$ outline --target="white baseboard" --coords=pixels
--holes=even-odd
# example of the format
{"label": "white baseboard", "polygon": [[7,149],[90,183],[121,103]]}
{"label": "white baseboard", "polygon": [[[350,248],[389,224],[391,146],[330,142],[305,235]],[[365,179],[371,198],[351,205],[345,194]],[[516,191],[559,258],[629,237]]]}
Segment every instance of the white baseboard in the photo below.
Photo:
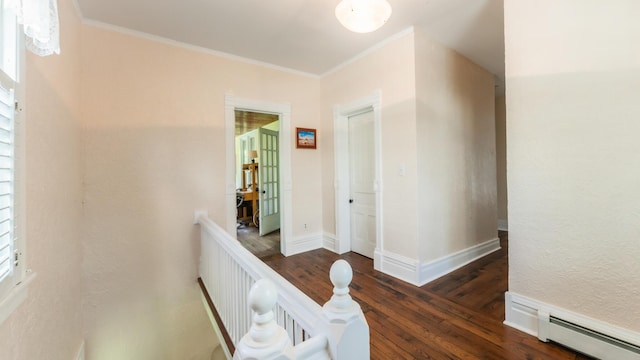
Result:
{"label": "white baseboard", "polygon": [[323,236],[322,243],[322,247],[330,251],[335,252],[337,253],[337,249],[336,236],[335,234],[324,233]]}
{"label": "white baseboard", "polygon": [[6,293],[4,297],[0,298],[0,325],[12,314],[12,312],[28,298],[28,292],[31,282],[36,278],[37,274],[28,270],[23,280],[12,288]]}
{"label": "white baseboard", "polygon": [[85,360],[85,344],[84,340],[83,340],[78,351],[76,358],[76,360]]}
{"label": "white baseboard", "polygon": [[287,253],[286,256],[289,256],[313,250],[319,249],[323,247],[323,234],[320,233],[296,238],[286,244]]}
{"label": "white baseboard", "polygon": [[485,242],[457,252],[438,259],[421,264],[418,285],[421,286],[447,274],[476,260],[500,249],[500,242],[499,237]]}
{"label": "white baseboard", "polygon": [[375,269],[417,286],[422,286],[478,259],[500,249],[500,240],[496,238],[432,261],[421,263],[418,260],[387,251],[377,251],[374,255],[374,264],[380,264],[380,269]]}
{"label": "white baseboard", "polygon": [[[420,264],[418,260],[388,251],[376,249],[374,253],[374,269],[417,286],[421,286],[491,253],[500,249],[500,238],[496,238],[429,262]],[[321,234],[297,239],[287,245],[288,252],[287,256],[323,247],[337,253],[337,240],[334,234],[325,233]]]}
{"label": "white baseboard", "polygon": [[[379,271],[412,284],[418,286],[418,262],[417,260],[387,251],[382,251],[379,253],[375,253],[374,256],[379,258],[380,267]],[[374,258],[374,264],[377,260]]]}
{"label": "white baseboard", "polygon": [[232,355],[229,348],[228,348],[221,331],[213,314],[210,307],[204,294],[201,289],[200,293],[201,295],[201,300],[203,304],[209,318],[210,322],[217,337],[219,344],[223,351],[227,359],[232,359]]}
{"label": "white baseboard", "polygon": [[508,220],[498,219],[498,230],[504,231],[508,231]]}
{"label": "white baseboard", "polygon": [[593,331],[613,337],[635,345],[640,347],[640,333],[598,320],[552,305],[509,291],[505,293],[505,309],[506,317],[504,324],[539,338],[538,312],[554,316],[584,327]]}
{"label": "white baseboard", "polygon": [[374,270],[381,271],[382,273],[382,258],[383,260],[382,252],[380,249],[376,248],[374,250]]}
{"label": "white baseboard", "polygon": [[537,337],[538,335],[538,309],[540,308],[539,303],[526,297],[507,291],[505,294],[505,319],[504,324],[531,335]]}

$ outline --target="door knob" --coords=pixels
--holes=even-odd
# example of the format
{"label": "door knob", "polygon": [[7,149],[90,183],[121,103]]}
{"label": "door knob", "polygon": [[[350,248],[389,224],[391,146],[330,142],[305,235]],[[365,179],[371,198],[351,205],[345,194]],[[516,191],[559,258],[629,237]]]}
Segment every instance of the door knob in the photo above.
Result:
{"label": "door knob", "polygon": [[354,200],[353,199],[349,199],[349,202],[350,204],[354,202]]}

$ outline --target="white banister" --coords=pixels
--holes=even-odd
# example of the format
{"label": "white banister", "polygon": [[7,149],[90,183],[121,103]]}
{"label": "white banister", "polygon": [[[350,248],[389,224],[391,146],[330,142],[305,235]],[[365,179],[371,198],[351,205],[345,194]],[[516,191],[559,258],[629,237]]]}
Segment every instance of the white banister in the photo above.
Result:
{"label": "white banister", "polygon": [[277,301],[277,291],[272,282],[266,279],[260,279],[253,285],[249,294],[249,303],[251,308],[254,312],[253,323],[249,331],[241,340],[237,347],[233,358],[238,360],[245,359],[293,359],[293,349],[287,333],[282,327],[278,326],[274,320],[273,309]]}
{"label": "white banister", "polygon": [[328,343],[328,339],[323,335],[318,335],[307,340],[295,346],[293,350],[295,359],[318,360],[322,360],[331,359],[327,351]]}
{"label": "white banister", "polygon": [[[369,359],[369,328],[360,307],[349,295],[349,287],[353,274],[350,266],[345,260],[339,260],[331,266],[330,276],[334,289],[332,298],[322,307],[253,255],[218,225],[208,218],[205,211],[196,214],[197,223],[201,225],[201,247],[200,276],[208,294],[232,342],[236,348],[235,359]],[[252,319],[250,308],[255,314]]]}
{"label": "white banister", "polygon": [[329,337],[330,352],[333,359],[369,359],[370,352],[369,339],[369,328],[359,304],[354,301],[349,294],[349,286],[352,280],[353,272],[349,263],[341,259],[333,263],[330,272],[330,278],[334,288],[332,297],[323,307],[324,320],[320,331]]}

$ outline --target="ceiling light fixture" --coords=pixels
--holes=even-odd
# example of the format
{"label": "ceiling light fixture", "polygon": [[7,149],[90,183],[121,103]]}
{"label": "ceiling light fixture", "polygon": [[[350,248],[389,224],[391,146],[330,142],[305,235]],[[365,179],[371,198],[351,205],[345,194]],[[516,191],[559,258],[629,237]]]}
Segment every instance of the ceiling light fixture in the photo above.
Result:
{"label": "ceiling light fixture", "polygon": [[392,13],[392,9],[389,3],[385,0],[343,0],[336,6],[335,15],[342,25],[353,32],[362,33],[368,33],[376,30],[386,23]]}

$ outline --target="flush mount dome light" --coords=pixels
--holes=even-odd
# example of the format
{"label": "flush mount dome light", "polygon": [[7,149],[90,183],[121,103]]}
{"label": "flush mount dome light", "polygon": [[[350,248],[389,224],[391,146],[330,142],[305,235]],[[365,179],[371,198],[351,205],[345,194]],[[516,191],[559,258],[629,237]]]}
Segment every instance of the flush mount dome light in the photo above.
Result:
{"label": "flush mount dome light", "polygon": [[342,25],[353,32],[362,33],[368,33],[376,30],[386,23],[392,13],[392,9],[389,3],[385,0],[343,0],[336,6],[335,15]]}

